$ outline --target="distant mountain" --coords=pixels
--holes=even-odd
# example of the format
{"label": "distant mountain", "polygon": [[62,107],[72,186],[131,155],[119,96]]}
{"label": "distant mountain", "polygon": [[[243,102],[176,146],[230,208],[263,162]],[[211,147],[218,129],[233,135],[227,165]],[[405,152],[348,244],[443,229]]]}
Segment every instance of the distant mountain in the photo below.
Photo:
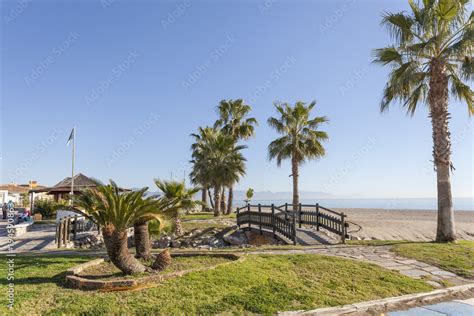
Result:
{"label": "distant mountain", "polygon": [[[255,191],[254,193],[253,200],[292,200],[293,193],[289,191],[274,192],[270,191]],[[300,191],[299,194],[301,200],[308,200],[315,199],[330,198],[334,197],[333,195],[325,192],[311,191]],[[246,191],[236,190],[238,191],[234,191],[235,201],[242,201],[245,199],[245,195]]]}

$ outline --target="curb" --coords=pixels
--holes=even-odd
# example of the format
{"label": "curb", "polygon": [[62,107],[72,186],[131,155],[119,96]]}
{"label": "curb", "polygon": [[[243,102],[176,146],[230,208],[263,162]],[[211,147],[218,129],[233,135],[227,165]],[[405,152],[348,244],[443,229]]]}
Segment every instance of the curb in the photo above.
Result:
{"label": "curb", "polygon": [[465,295],[474,296],[474,283],[457,286],[444,289],[440,289],[429,292],[405,295],[401,296],[363,302],[340,306],[334,307],[322,308],[305,311],[292,311],[278,312],[278,315],[288,316],[293,315],[364,315],[396,309],[402,309],[422,304],[426,304],[435,301],[443,300],[455,295]]}

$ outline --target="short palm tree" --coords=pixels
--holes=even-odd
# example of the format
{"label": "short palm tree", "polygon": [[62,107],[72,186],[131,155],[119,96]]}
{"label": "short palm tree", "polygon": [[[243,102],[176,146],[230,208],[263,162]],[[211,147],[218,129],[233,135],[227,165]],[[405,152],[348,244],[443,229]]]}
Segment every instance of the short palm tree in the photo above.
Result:
{"label": "short palm tree", "polygon": [[192,148],[193,150],[192,156],[193,170],[192,174],[199,173],[205,177],[206,181],[214,190],[214,215],[218,217],[221,213],[221,205],[222,189],[236,182],[241,176],[245,174],[245,159],[240,151],[247,146],[240,145],[236,145],[234,139],[220,130],[211,128],[200,129],[206,130],[199,142],[195,143]]}
{"label": "short palm tree", "polygon": [[394,44],[374,51],[376,63],[390,66],[390,72],[381,103],[381,111],[386,111],[391,103],[399,102],[412,116],[420,103],[427,104],[432,125],[433,151],[433,161],[437,176],[438,212],[437,241],[452,241],[456,240],[452,202],[450,172],[452,168],[451,155],[451,142],[448,124],[450,116],[448,111],[449,95],[467,103],[469,116],[474,113],[473,91],[466,82],[473,80],[474,66],[473,58],[474,48],[474,14],[468,10],[468,0],[426,0],[417,3],[410,0],[411,13],[385,13],[382,22],[392,37]]}
{"label": "short palm tree", "polygon": [[276,159],[279,167],[283,159],[291,159],[293,183],[293,209],[297,210],[299,202],[298,184],[299,170],[299,165],[308,160],[320,158],[325,155],[325,150],[321,143],[329,138],[327,133],[319,130],[319,126],[329,120],[325,117],[318,117],[310,118],[311,113],[316,103],[314,101],[308,105],[302,102],[298,102],[293,106],[287,103],[276,103],[275,107],[280,116],[279,118],[269,117],[268,124],[283,136],[276,139],[269,144],[268,149],[268,153],[269,159]]}
{"label": "short palm tree", "polygon": [[83,209],[84,215],[92,220],[101,227],[104,240],[108,255],[113,264],[125,274],[130,274],[144,272],[149,269],[130,254],[127,243],[127,229],[133,225],[139,219],[145,217],[150,217],[159,218],[160,201],[153,197],[145,197],[146,188],[137,191],[123,192],[119,189],[115,182],[111,181],[109,185],[100,185],[93,189],[86,189],[75,199],[75,203],[78,207]]}
{"label": "short palm tree", "polygon": [[174,231],[175,235],[179,236],[183,234],[182,224],[180,218],[181,212],[191,210],[202,203],[194,199],[195,194],[199,191],[199,188],[186,188],[185,184],[184,182],[170,181],[162,181],[158,179],[155,179],[155,184],[161,191],[163,195],[162,199],[168,200],[173,203],[173,207],[168,208],[166,212],[168,214],[174,219]]}
{"label": "short palm tree", "polygon": [[[215,123],[214,127],[219,128],[226,134],[232,137],[236,143],[241,140],[245,140],[255,135],[255,127],[257,124],[257,120],[252,117],[248,117],[252,107],[246,104],[241,98],[236,100],[222,100],[217,108],[219,118]],[[233,188],[234,182],[228,186],[229,193],[226,214],[231,214],[233,206]]]}

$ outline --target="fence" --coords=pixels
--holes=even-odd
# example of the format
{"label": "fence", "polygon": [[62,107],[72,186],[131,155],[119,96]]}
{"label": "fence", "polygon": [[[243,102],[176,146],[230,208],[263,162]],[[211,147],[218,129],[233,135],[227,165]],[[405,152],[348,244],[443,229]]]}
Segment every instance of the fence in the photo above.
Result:
{"label": "fence", "polygon": [[99,228],[91,221],[83,219],[85,218],[79,218],[77,215],[73,217],[69,216],[63,218],[57,223],[55,241],[58,248],[67,247],[69,243],[74,241],[79,233],[96,230]]}
{"label": "fence", "polygon": [[279,206],[271,205],[247,205],[237,209],[237,223],[239,226],[248,224],[249,229],[253,225],[257,226],[261,232],[263,228],[271,229],[274,235],[278,234],[290,240],[295,244],[297,240],[296,231],[296,224],[300,228],[304,225],[314,226],[318,231],[322,228],[340,236],[342,244],[349,237],[347,231],[348,223],[345,221],[347,216],[343,213],[333,211],[318,204],[309,205],[299,204],[295,211],[290,203]]}
{"label": "fence", "polygon": [[[279,235],[288,239],[296,245],[296,224],[294,216],[290,215],[293,219],[291,221],[287,219],[288,215],[278,207],[273,204],[271,205],[252,205],[248,204],[245,206],[237,209],[237,223],[240,227],[243,225],[248,225],[249,230],[254,225],[259,228],[260,232],[264,229],[271,230],[274,236],[278,233]],[[251,210],[256,207],[257,211]]]}

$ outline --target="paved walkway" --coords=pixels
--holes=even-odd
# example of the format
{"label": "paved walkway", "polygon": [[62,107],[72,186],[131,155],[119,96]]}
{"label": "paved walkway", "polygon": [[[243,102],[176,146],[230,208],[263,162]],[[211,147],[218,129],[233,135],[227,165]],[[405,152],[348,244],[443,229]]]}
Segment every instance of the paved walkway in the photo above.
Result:
{"label": "paved walkway", "polygon": [[457,300],[430,305],[419,307],[412,308],[408,310],[404,311],[391,312],[386,315],[393,316],[438,316],[447,315],[466,316],[470,316],[474,315],[474,298],[464,300]]}
{"label": "paved walkway", "polygon": [[[30,227],[31,231],[29,231],[25,234],[14,238],[14,243],[13,250],[20,252],[25,252],[47,250],[52,250],[56,249],[55,240],[55,231],[56,229],[54,224],[44,224],[40,225],[33,225]],[[0,220],[0,253],[4,253],[8,251],[8,238],[6,232],[6,224],[7,224],[5,220]]]}
{"label": "paved walkway", "polygon": [[397,271],[406,276],[416,279],[422,279],[436,288],[472,283],[472,280],[465,279],[450,272],[428,264],[419,261],[398,256],[389,250],[391,246],[323,246],[318,248],[295,250],[274,250],[249,252],[252,253],[280,254],[289,254],[308,253],[328,255],[352,259],[375,264],[384,268]]}

